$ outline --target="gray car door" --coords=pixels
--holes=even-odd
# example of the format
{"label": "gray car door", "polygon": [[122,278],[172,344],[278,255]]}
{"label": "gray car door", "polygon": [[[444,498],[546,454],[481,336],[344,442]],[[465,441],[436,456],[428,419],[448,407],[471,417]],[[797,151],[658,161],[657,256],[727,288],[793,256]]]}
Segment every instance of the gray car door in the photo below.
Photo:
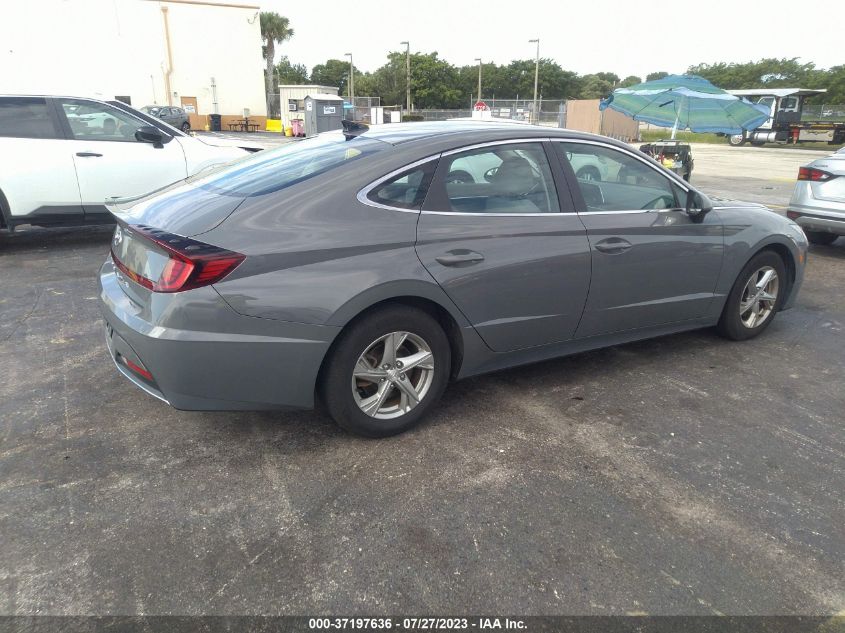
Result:
{"label": "gray car door", "polygon": [[[592,276],[589,298],[576,334],[578,338],[693,319],[704,316],[713,299],[724,251],[723,227],[717,212],[712,212],[695,222],[683,209],[687,189],[667,175],[649,158],[597,141],[552,142],[566,172],[579,214],[586,227],[591,246]],[[586,173],[589,164],[591,178],[576,177],[576,172]]]}
{"label": "gray car door", "polygon": [[445,153],[440,160],[419,219],[416,250],[424,266],[473,325],[491,350],[507,351],[571,339],[583,309],[589,285],[590,257],[585,228],[573,209],[568,191],[559,196],[551,172],[560,173],[560,165],[548,159],[549,146],[535,139],[531,141],[513,141],[490,143]]}

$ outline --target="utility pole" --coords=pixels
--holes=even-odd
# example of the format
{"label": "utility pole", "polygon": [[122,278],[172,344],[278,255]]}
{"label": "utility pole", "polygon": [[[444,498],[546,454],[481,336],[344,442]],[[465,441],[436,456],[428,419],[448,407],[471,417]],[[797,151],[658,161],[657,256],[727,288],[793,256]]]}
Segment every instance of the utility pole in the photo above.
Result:
{"label": "utility pole", "polygon": [[406,110],[409,115],[411,111],[411,86],[410,63],[410,46],[408,41],[404,41],[399,44],[406,46]]}
{"label": "utility pole", "polygon": [[538,37],[537,39],[529,40],[529,43],[536,43],[535,71],[534,86],[534,103],[533,107],[534,125],[539,124],[538,97],[538,86],[539,64],[539,45],[540,41]]}
{"label": "utility pole", "polygon": [[481,88],[482,82],[482,62],[481,58],[477,58],[474,60],[478,62],[478,100],[480,103],[482,96]]}
{"label": "utility pole", "polygon": [[350,103],[352,106],[353,120],[356,114],[355,110],[354,91],[354,73],[353,58],[351,53],[347,53],[344,55],[349,57],[350,68],[349,69],[349,93]]}

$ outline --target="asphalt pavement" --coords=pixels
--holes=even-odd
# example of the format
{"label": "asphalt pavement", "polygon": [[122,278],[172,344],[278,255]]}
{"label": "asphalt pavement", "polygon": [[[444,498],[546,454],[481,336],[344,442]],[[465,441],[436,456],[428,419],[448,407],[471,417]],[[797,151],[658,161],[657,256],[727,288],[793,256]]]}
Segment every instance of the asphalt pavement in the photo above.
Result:
{"label": "asphalt pavement", "polygon": [[[427,614],[464,613],[558,614],[831,614],[845,610],[845,384],[845,240],[811,250],[803,291],[794,309],[780,314],[763,337],[737,344],[704,330],[606,349],[453,383],[432,418],[412,432],[383,441],[362,440],[339,431],[323,413],[194,413],[177,411],[141,392],[118,374],[108,356],[96,300],[95,274],[108,252],[110,228],[29,230],[0,235],[0,614]],[[726,188],[754,195],[771,174],[742,174],[758,148],[729,149]],[[719,194],[718,175],[709,174],[708,150],[697,151],[695,181]],[[786,205],[783,193],[772,194],[771,202]]]}

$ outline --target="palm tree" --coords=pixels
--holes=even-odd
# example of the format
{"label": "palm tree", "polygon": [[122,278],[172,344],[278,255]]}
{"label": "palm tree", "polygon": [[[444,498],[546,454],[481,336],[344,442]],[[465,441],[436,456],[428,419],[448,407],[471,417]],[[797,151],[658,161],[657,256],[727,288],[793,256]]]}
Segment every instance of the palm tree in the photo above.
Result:
{"label": "palm tree", "polygon": [[[276,45],[288,40],[293,36],[294,30],[290,27],[288,18],[282,16],[275,12],[260,12],[260,29],[262,38],[264,43],[262,50],[266,63],[265,79],[266,83],[266,91],[268,94],[273,91],[273,81],[275,50]],[[268,99],[268,114],[270,104]]]}

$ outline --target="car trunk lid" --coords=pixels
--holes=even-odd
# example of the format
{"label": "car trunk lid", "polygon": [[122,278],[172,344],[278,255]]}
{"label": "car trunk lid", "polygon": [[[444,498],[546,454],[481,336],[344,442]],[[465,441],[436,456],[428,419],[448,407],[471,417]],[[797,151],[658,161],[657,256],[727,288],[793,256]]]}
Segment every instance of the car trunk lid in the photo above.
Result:
{"label": "car trunk lid", "polygon": [[123,222],[128,225],[144,225],[157,228],[180,236],[189,237],[210,231],[224,221],[244,200],[246,196],[230,195],[223,195],[200,188],[189,182],[181,181],[145,195],[131,198],[113,198],[106,201],[106,206],[119,222]]}

